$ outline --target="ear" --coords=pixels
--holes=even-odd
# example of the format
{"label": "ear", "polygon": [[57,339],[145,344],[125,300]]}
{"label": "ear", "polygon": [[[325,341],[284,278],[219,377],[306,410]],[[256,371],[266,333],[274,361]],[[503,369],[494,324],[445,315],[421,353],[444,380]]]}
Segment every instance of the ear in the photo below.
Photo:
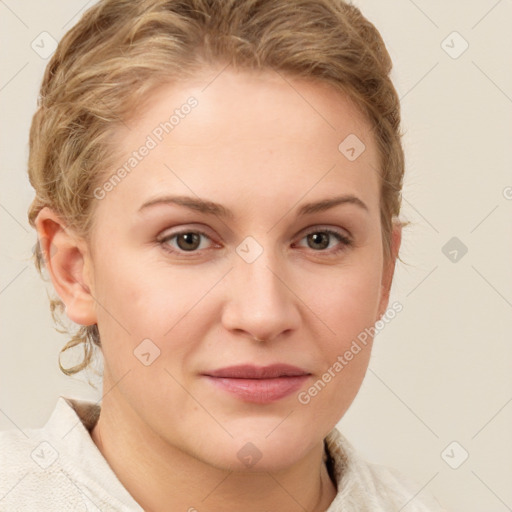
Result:
{"label": "ear", "polygon": [[94,325],[97,321],[94,298],[92,294],[92,264],[86,242],[69,229],[54,211],[45,206],[39,213],[35,221],[36,228],[42,253],[43,253],[46,267],[56,292],[66,306],[66,314],[74,322],[81,325]]}
{"label": "ear", "polygon": [[394,222],[392,226],[390,256],[387,262],[385,260],[381,286],[381,297],[379,307],[379,320],[385,312],[388,306],[391,287],[394,274],[396,261],[401,243],[402,235],[402,226],[400,222]]}

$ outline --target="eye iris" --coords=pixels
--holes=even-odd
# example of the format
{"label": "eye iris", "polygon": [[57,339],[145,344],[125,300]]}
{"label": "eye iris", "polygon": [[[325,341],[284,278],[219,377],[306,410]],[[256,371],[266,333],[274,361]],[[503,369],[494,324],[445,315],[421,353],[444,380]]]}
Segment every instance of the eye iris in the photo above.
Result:
{"label": "eye iris", "polygon": [[308,241],[312,241],[314,245],[315,244],[320,244],[321,247],[314,247],[312,248],[317,248],[324,249],[328,247],[329,243],[329,236],[328,234],[323,232],[318,232],[320,233],[316,233],[310,234],[308,236]]}
{"label": "eye iris", "polygon": [[[191,232],[189,233],[182,233],[177,236],[177,243],[180,249],[187,251],[197,249],[200,243],[200,236],[196,233]],[[181,239],[185,241],[185,245],[180,243]]]}

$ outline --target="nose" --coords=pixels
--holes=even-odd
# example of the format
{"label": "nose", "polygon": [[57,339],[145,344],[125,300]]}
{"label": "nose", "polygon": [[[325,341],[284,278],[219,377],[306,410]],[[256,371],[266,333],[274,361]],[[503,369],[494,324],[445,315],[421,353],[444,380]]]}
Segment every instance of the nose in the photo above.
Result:
{"label": "nose", "polygon": [[265,250],[254,262],[249,263],[236,256],[233,270],[229,273],[226,287],[228,295],[222,314],[222,321],[224,328],[233,333],[253,339],[270,342],[297,330],[300,323],[300,312],[298,306],[300,301],[293,292],[293,286],[291,274],[286,268],[286,263],[269,250]]}

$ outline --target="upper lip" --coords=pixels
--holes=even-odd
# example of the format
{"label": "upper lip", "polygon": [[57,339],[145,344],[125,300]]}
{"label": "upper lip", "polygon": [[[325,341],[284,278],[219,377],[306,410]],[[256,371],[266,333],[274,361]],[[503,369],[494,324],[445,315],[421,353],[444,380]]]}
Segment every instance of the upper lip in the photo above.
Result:
{"label": "upper lip", "polygon": [[311,373],[299,367],[286,364],[275,364],[267,366],[257,366],[247,364],[249,365],[237,365],[223,368],[206,372],[204,375],[220,378],[261,379],[284,377],[309,375]]}

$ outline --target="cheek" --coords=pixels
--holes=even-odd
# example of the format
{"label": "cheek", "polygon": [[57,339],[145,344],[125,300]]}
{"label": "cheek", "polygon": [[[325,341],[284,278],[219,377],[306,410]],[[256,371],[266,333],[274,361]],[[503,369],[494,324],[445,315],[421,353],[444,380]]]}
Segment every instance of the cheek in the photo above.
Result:
{"label": "cheek", "polygon": [[[167,263],[157,264],[145,262],[116,259],[114,264],[110,264],[108,258],[103,258],[99,264],[96,273],[98,286],[96,290],[98,324],[101,329],[102,339],[107,340],[109,346],[104,349],[116,353],[118,359],[123,352],[130,355],[142,340],[151,339],[164,351],[164,340],[171,338],[182,330],[184,325],[189,325],[189,317],[193,316],[198,302],[219,278],[215,272],[195,272],[185,267],[170,270]],[[173,346],[173,350],[180,348]]]}
{"label": "cheek", "polygon": [[[305,283],[303,290],[305,300],[325,326],[320,330],[326,334],[317,338],[317,345],[326,371],[342,356],[343,371],[336,372],[338,383],[342,381],[347,390],[358,386],[364,375],[370,356],[372,340],[371,329],[378,318],[382,274],[378,264],[374,262],[371,266],[357,264],[340,268],[336,274],[323,278],[318,276]],[[338,387],[334,385],[331,390]]]}
{"label": "cheek", "polygon": [[[372,343],[372,328],[377,318],[380,293],[380,272],[369,267],[359,268],[344,268],[336,278],[328,280],[315,279],[316,286],[309,282],[309,294],[307,299],[318,316],[330,330],[323,327],[321,331],[324,335],[316,337],[316,351],[321,362],[315,381],[298,396],[299,403],[311,408],[317,421],[333,426],[346,411],[359,391],[367,369],[371,353]],[[304,286],[305,295],[308,287]]]}
{"label": "cheek", "polygon": [[340,268],[337,272],[326,273],[324,277],[318,274],[305,281],[303,288],[303,295],[307,304],[311,304],[311,309],[318,313],[319,318],[325,322],[336,334],[336,338],[344,341],[369,325],[373,325],[377,318],[381,292],[381,283],[382,275],[378,265],[369,266],[359,265],[351,265]]}

